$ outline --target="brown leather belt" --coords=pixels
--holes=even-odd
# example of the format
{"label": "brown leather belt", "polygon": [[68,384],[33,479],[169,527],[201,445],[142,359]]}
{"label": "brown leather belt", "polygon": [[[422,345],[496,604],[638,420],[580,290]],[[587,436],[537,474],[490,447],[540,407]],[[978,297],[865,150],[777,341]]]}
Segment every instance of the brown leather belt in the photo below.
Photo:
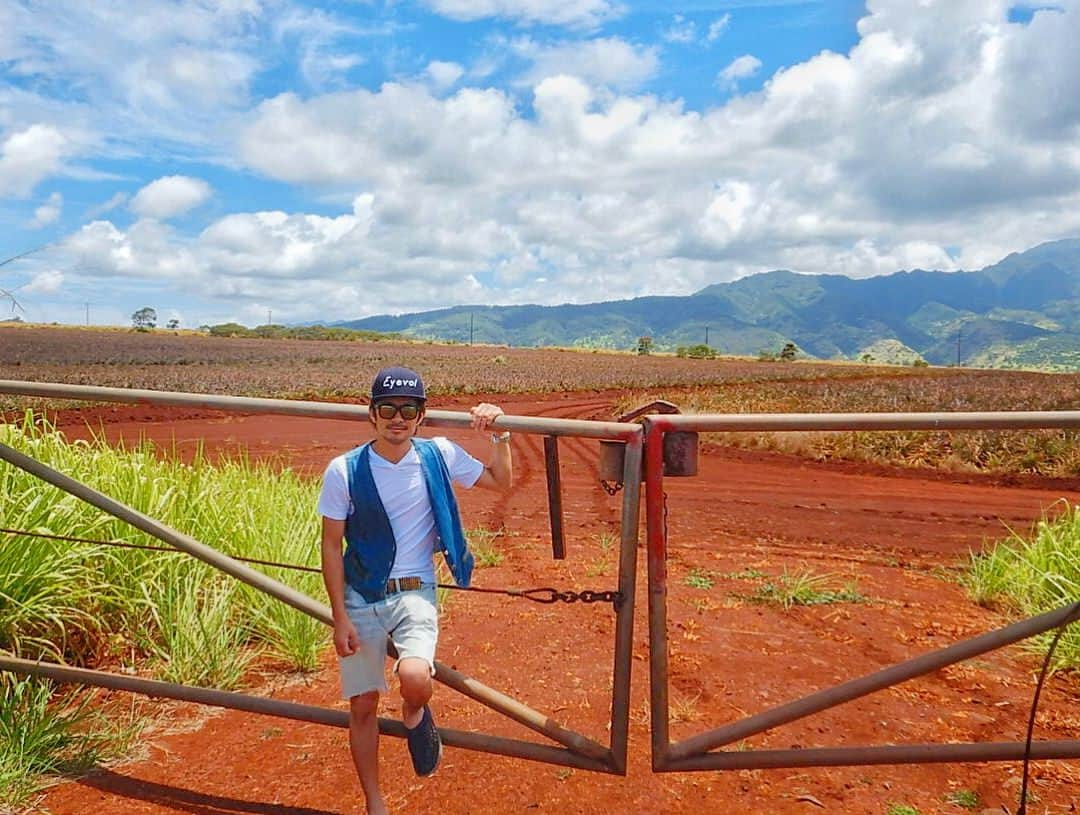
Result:
{"label": "brown leather belt", "polygon": [[413,591],[421,589],[423,584],[422,578],[417,576],[405,576],[407,577],[391,578],[387,581],[385,593],[388,595],[395,594],[404,591]]}

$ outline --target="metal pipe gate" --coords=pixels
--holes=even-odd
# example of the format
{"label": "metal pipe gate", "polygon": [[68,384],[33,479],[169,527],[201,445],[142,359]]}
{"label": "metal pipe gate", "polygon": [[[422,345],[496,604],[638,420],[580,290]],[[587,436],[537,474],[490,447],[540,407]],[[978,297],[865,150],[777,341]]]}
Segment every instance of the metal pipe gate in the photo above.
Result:
{"label": "metal pipe gate", "polygon": [[[544,435],[554,558],[563,556],[557,437],[578,437],[625,442],[618,587],[623,601],[617,607],[609,745],[602,745],[438,662],[436,679],[556,742],[557,746],[441,728],[448,745],[607,773],[626,774],[640,488],[645,487],[648,581],[648,608],[652,768],[656,772],[760,768],[1014,760],[1023,757],[1024,743],[876,745],[798,749],[717,751],[723,746],[1070,622],[1080,617],[1077,606],[1059,609],[894,665],[672,744],[669,734],[667,607],[667,537],[663,486],[665,434],[696,431],[933,430],[1080,428],[1080,411],[1029,412],[724,415],[649,415],[636,424],[501,415],[494,425],[502,429]],[[365,406],[0,380],[0,393],[50,398],[198,407],[230,411],[355,420],[367,418]],[[0,458],[32,473],[188,553],[326,623],[331,623],[329,608],[203,544],[0,444]],[[17,659],[0,657],[0,670],[144,693],[346,727],[345,712]],[[1031,758],[1080,758],[1080,741],[1035,741]],[[468,427],[469,414],[430,410],[426,422],[433,427]],[[380,731],[400,737],[404,731],[398,721],[380,719]]]}

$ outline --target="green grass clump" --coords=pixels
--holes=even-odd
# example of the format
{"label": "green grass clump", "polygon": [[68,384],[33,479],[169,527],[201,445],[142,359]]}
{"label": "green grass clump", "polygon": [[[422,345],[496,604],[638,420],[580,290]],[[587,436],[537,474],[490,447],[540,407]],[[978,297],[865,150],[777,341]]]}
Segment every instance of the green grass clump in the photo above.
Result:
{"label": "green grass clump", "polygon": [[714,587],[715,582],[712,575],[709,571],[698,568],[692,568],[684,579],[684,583],[688,586],[702,590],[709,590]]}
{"label": "green grass clump", "polygon": [[495,541],[503,533],[480,528],[467,530],[466,535],[469,548],[474,556],[475,564],[478,568],[497,566],[504,561],[505,555],[496,548]]}
{"label": "green grass clump", "polygon": [[848,584],[839,589],[833,588],[834,576],[829,574],[816,574],[808,570],[790,573],[785,570],[782,575],[761,585],[750,599],[756,602],[778,604],[787,609],[796,605],[806,606],[847,602],[860,602],[865,599],[858,591],[854,584]]}
{"label": "green grass clump", "polygon": [[88,720],[95,717],[87,705],[88,695],[74,693],[57,698],[50,682],[31,678],[16,678],[9,675],[0,675],[0,811],[14,810],[27,804],[39,788],[39,775],[47,773],[82,771],[90,767],[108,752],[108,742],[86,726]]}
{"label": "green grass clump", "polygon": [[951,804],[967,809],[973,810],[978,809],[981,805],[981,800],[979,794],[973,790],[959,789],[946,794],[943,799],[946,803]]}
{"label": "green grass clump", "polygon": [[[1080,601],[1080,507],[1065,504],[1062,512],[1054,519],[1045,518],[1037,523],[1028,538],[1015,533],[986,553],[973,555],[967,584],[972,597],[981,604],[1004,607],[1018,616],[1030,617]],[[1074,624],[1066,629],[1059,642],[1051,666],[1052,670],[1080,669],[1080,624]],[[1029,640],[1038,652],[1045,653],[1055,633],[1050,631]]]}

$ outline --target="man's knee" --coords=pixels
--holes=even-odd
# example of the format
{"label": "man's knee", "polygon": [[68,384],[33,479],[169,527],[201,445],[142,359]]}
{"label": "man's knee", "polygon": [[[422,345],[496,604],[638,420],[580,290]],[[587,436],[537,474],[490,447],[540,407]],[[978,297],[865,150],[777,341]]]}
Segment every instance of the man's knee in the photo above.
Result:
{"label": "man's knee", "polygon": [[349,701],[350,707],[350,716],[353,721],[363,721],[376,715],[378,707],[379,695],[378,690],[365,693],[350,697]]}
{"label": "man's knee", "polygon": [[401,659],[397,666],[397,672],[403,695],[408,698],[421,698],[423,702],[431,695],[432,685],[431,668],[427,661],[420,658],[411,657]]}

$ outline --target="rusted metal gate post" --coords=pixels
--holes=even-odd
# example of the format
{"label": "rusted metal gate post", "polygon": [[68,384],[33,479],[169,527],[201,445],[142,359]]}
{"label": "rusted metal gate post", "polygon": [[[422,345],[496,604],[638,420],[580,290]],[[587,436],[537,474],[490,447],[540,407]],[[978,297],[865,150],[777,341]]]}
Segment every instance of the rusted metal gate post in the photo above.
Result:
{"label": "rusted metal gate post", "polygon": [[565,559],[566,553],[562,511],[561,488],[561,480],[558,447],[558,438],[554,436],[545,436],[543,441],[545,453],[550,526],[551,530],[553,558],[557,560]]}
{"label": "rusted metal gate post", "polygon": [[642,476],[642,435],[640,431],[627,438],[623,480],[624,485],[622,506],[618,588],[622,600],[617,610],[615,638],[611,719],[612,725],[611,748],[614,771],[625,776],[627,764],[633,633],[637,564],[637,552]]}

